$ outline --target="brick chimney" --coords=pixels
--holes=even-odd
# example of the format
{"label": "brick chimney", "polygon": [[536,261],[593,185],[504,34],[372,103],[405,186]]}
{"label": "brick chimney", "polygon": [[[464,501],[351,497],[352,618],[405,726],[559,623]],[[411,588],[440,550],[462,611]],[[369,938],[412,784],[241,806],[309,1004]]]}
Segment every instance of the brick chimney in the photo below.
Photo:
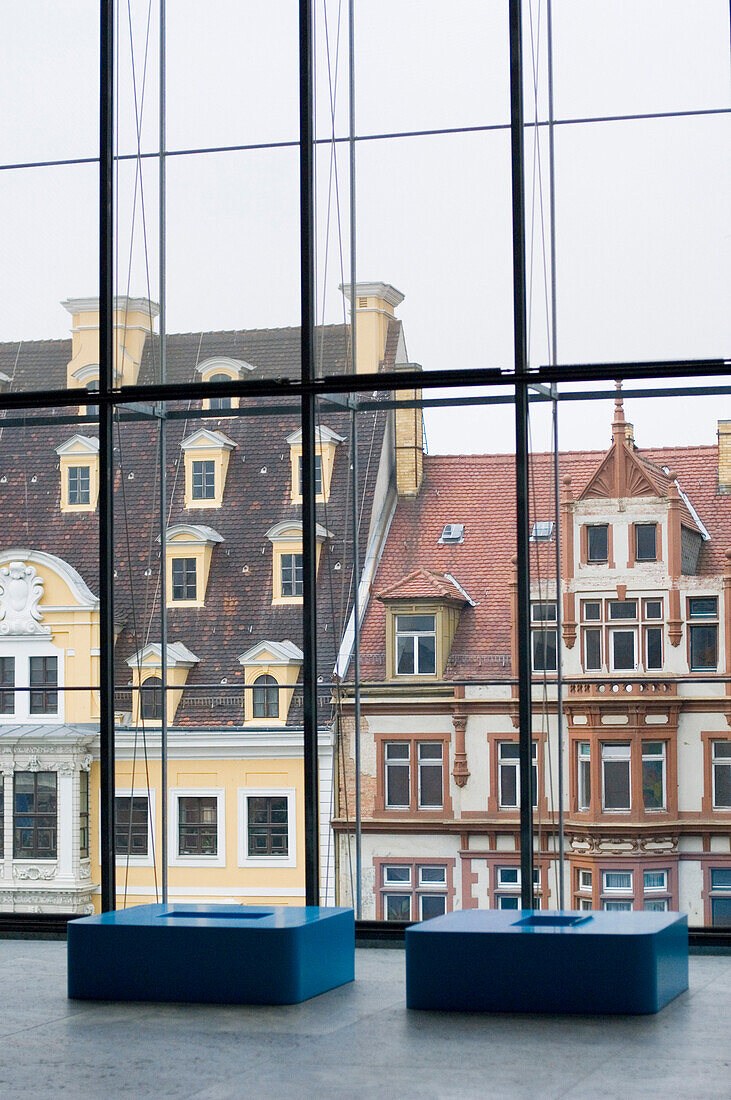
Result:
{"label": "brick chimney", "polygon": [[[420,407],[397,407],[395,411],[395,449],[397,489],[399,496],[414,497],[419,493],[423,476],[423,413]],[[394,395],[396,402],[419,401],[422,393],[421,389],[398,390]],[[421,371],[421,365],[413,363],[402,363],[395,366],[396,371]]]}
{"label": "brick chimney", "polygon": [[723,493],[731,493],[731,420],[718,421],[718,477],[719,491]]}
{"label": "brick chimney", "polygon": [[[377,373],[384,358],[389,321],[394,318],[394,310],[404,299],[404,295],[389,284],[378,282],[364,283],[356,283],[356,344],[355,373]],[[339,288],[352,308],[350,284],[343,284]]]}
{"label": "brick chimney", "polygon": [[[153,321],[160,311],[158,305],[145,298],[116,297],[114,303],[115,386],[136,384],[146,338],[153,330]],[[85,388],[99,378],[99,298],[78,298],[64,301],[62,305],[72,315],[72,356],[67,368],[67,388]]]}

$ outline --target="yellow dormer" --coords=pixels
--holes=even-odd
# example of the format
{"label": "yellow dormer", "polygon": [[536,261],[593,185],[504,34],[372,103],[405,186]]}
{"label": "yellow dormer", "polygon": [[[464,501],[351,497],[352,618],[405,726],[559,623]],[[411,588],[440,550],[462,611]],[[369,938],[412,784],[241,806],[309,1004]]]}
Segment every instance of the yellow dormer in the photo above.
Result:
{"label": "yellow dormer", "polygon": [[[302,522],[283,521],[269,529],[266,534],[273,546],[273,582],[272,605],[298,604],[303,600],[303,571]],[[318,523],[316,527],[317,550],[316,569],[319,565],[322,542],[333,535]]]}
{"label": "yellow dormer", "polygon": [[303,659],[303,652],[289,640],[281,642],[262,641],[238,657],[238,661],[244,666],[245,692],[245,724],[273,726],[285,726],[289,709]]}
{"label": "yellow dormer", "polygon": [[[145,648],[134,653],[126,662],[132,671],[132,724],[159,725],[162,717],[161,673],[162,669],[161,646],[157,643],[150,643]],[[182,642],[167,644],[167,682],[169,689],[167,693],[167,720],[173,722],[180,702],[189,671],[200,660]]]}
{"label": "yellow dormer", "polygon": [[[157,304],[145,298],[115,297],[114,302],[113,324],[114,328],[114,348],[115,388],[136,384],[146,339],[153,330],[153,322],[159,312]],[[67,366],[67,388],[86,388],[88,382],[93,378],[99,379],[99,298],[79,298],[63,301],[62,306],[72,315],[72,356]]]}
{"label": "yellow dormer", "polygon": [[[222,356],[218,356],[209,359],[197,366],[196,370],[200,374],[202,382],[223,382],[243,378],[246,371],[253,371],[255,367],[244,361]],[[239,397],[221,397],[207,398],[203,399],[203,409],[217,409],[224,415],[229,410],[239,408]]]}
{"label": "yellow dormer", "polygon": [[171,608],[204,606],[213,547],[224,540],[215,530],[203,525],[178,524],[168,528],[166,554],[166,605]]}
{"label": "yellow dormer", "polygon": [[91,512],[96,509],[99,483],[99,439],[76,434],[65,443],[56,448],[60,461],[61,491],[61,510],[65,512]]}
{"label": "yellow dormer", "polygon": [[205,429],[200,429],[181,442],[180,446],[184,453],[185,463],[185,507],[189,509],[200,508],[221,508],[230,454],[237,445],[221,432]]}
{"label": "yellow dormer", "polygon": [[[328,502],[337,443],[343,442],[343,437],[323,425],[315,428],[315,466],[316,500],[319,504]],[[302,431],[299,429],[286,438],[290,447],[291,469],[291,503],[302,503]]]}

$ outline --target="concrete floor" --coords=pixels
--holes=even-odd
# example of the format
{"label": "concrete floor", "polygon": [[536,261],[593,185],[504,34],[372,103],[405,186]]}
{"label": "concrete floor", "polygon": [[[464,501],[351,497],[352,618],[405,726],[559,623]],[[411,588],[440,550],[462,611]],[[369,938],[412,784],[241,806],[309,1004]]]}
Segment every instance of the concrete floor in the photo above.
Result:
{"label": "concrete floor", "polygon": [[212,1100],[227,1097],[371,1097],[375,1098],[514,1097],[548,1098],[731,1097],[731,956],[691,957],[690,989],[655,1017],[562,1017],[431,1014],[404,1009],[404,956],[401,950],[365,949],[356,952],[356,982],[299,1006],[258,1008],[71,1002],[66,999],[65,942],[0,940],[0,1098],[52,1098],[179,1097]]}

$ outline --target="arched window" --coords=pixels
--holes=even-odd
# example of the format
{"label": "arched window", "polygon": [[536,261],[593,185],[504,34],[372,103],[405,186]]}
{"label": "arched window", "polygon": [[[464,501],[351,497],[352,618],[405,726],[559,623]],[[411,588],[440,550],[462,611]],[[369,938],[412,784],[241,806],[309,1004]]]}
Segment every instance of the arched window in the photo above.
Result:
{"label": "arched window", "polygon": [[162,682],[160,678],[153,676],[146,679],[141,686],[141,715],[143,719],[158,720],[162,718],[162,691],[160,690]]}
{"label": "arched window", "polygon": [[[98,379],[90,379],[85,385],[86,390],[91,393],[98,393],[99,389],[99,383]],[[95,404],[87,404],[86,411],[88,415],[98,416],[99,410],[99,406]]]}
{"label": "arched window", "polygon": [[254,681],[253,692],[253,718],[279,718],[279,699],[278,682],[272,675],[262,674]]}
{"label": "arched window", "polygon": [[[210,397],[209,406],[211,410],[230,410],[232,406],[231,398],[227,396]],[[210,382],[226,382],[231,380],[230,375],[223,373],[215,373],[207,380]]]}

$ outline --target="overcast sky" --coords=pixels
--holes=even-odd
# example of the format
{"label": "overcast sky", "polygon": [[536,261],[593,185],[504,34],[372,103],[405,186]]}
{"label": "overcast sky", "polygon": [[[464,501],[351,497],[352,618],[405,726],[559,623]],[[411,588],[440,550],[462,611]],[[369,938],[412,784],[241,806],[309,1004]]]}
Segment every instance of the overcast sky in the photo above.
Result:
{"label": "overcast sky", "polygon": [[[731,354],[729,292],[731,137],[729,115],[562,126],[556,132],[558,358],[568,362],[718,357]],[[506,131],[376,140],[359,143],[357,157],[358,278],[391,282],[407,296],[401,307],[410,359],[430,370],[512,364],[510,180],[509,135]],[[296,325],[299,321],[298,178],[296,148],[170,158],[168,169],[168,327],[170,331]],[[555,106],[557,118],[730,107],[729,7],[723,0],[554,0]],[[507,2],[466,0],[356,0],[357,131],[361,135],[508,122]],[[298,133],[296,0],[176,0],[168,5],[168,148],[181,149],[296,139]],[[0,132],[3,163],[95,156],[97,136],[98,5],[92,0],[5,0],[0,69]],[[1,240],[0,339],[68,336],[69,316],[58,305],[63,298],[97,293],[95,165],[0,172]],[[340,249],[348,278],[348,147],[339,146],[336,190],[329,147],[318,153],[319,312],[329,323],[342,320]],[[546,362],[547,138],[543,130],[537,163],[532,130],[526,139],[532,363]],[[715,398],[628,406],[640,444],[713,442],[718,417],[731,417],[731,401]],[[347,134],[347,3],[319,0],[318,12],[318,137],[331,134],[325,18],[326,14],[338,136]],[[512,415],[508,409],[427,413],[430,450],[480,451],[512,448]],[[148,160],[144,172],[147,264],[138,192],[130,287],[132,294],[146,294],[147,269],[157,297],[157,165]],[[611,408],[584,404],[561,410],[563,446],[605,446]],[[120,37],[120,150],[135,150],[129,37],[125,16]],[[120,169],[119,291],[126,292],[135,168],[129,162]],[[154,3],[142,129],[144,150],[157,144],[157,11]],[[545,117],[545,3],[533,2],[533,45],[539,53],[539,112]],[[141,96],[147,5],[132,3],[137,90]],[[531,37],[526,26],[526,117],[532,117],[534,96]],[[548,444],[539,416],[534,427],[535,446]],[[537,176],[543,177],[543,226]]]}

